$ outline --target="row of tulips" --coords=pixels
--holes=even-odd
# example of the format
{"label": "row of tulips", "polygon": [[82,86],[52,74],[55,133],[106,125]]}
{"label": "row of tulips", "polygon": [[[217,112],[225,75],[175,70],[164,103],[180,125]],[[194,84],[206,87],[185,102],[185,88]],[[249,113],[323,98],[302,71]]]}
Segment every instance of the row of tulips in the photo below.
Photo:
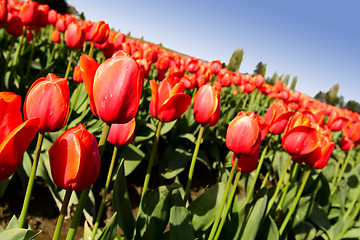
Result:
{"label": "row of tulips", "polygon": [[[81,21],[67,14],[63,15],[45,5],[30,1],[1,0],[0,5],[2,82],[0,98],[2,119],[0,125],[2,129],[0,155],[1,189],[6,189],[14,171],[28,182],[22,210],[18,220],[15,216],[0,236],[25,239],[34,238],[41,233],[27,228],[26,217],[36,176],[43,178],[56,199],[62,202],[58,222],[52,235],[54,240],[67,233],[67,239],[74,239],[83,211],[86,217],[84,238],[97,239],[256,239],[340,239],[360,236],[360,228],[356,221],[360,211],[359,169],[360,114],[319,102],[297,91],[292,91],[280,81],[272,85],[267,84],[262,76],[228,71],[219,60],[207,62],[163,49],[156,45],[129,38],[122,33],[111,30],[105,22]],[[137,214],[133,215],[125,177],[142,169],[146,168]],[[197,197],[191,196],[192,181],[196,174],[217,179]],[[100,229],[106,196],[114,180],[112,199],[114,214],[104,228]],[[92,186],[102,172],[107,176],[100,204],[87,198],[93,195]],[[69,230],[61,229],[70,202],[77,205]],[[201,162],[208,174],[194,170],[197,161]],[[111,161],[108,172],[99,166],[110,157]],[[31,144],[37,132],[38,138],[35,149]],[[113,154],[106,144],[106,140],[114,145]],[[237,198],[239,189],[245,192],[245,197]],[[120,148],[122,161],[115,162]],[[115,236],[118,225],[122,231],[121,236]],[[160,172],[153,177],[155,165]],[[149,179],[159,179],[154,186]]]}

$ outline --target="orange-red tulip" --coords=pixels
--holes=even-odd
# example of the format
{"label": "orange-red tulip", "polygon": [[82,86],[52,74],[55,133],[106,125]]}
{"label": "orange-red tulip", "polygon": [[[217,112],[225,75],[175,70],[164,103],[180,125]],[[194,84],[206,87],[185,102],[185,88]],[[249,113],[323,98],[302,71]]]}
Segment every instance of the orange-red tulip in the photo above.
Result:
{"label": "orange-red tulip", "polygon": [[220,93],[213,87],[209,85],[203,85],[196,93],[194,99],[193,110],[193,114],[196,122],[203,125],[214,126],[218,121],[220,117]]}
{"label": "orange-red tulip", "polygon": [[69,48],[76,49],[80,49],[82,48],[85,41],[85,34],[82,30],[79,25],[73,22],[67,27],[67,28],[65,31],[65,36],[64,36],[66,44]]}
{"label": "orange-red tulip", "polygon": [[170,122],[175,120],[179,118],[189,107],[191,103],[191,97],[184,93],[184,84],[181,82],[177,84],[173,78],[165,78],[158,86],[155,80],[150,80],[150,82],[152,97],[149,107],[150,113],[154,118],[158,119],[163,122]]}
{"label": "orange-red tulip", "polygon": [[60,32],[56,30],[53,30],[51,36],[51,38],[52,42],[56,43],[60,43],[61,41],[61,39]]}
{"label": "orange-red tulip", "polygon": [[40,118],[41,122],[39,128],[39,132],[53,132],[61,130],[64,126],[67,120],[70,104],[70,92],[67,83],[67,79],[63,78],[58,78],[55,74],[49,73],[45,78],[41,78],[37,80],[33,83],[28,91],[25,99],[24,108],[24,118],[29,119],[35,117]]}
{"label": "orange-red tulip", "polygon": [[266,113],[264,119],[266,123],[270,126],[269,131],[274,134],[280,134],[284,131],[285,127],[287,124],[289,119],[294,113],[291,109],[284,101],[280,100],[271,104]]}
{"label": "orange-red tulip", "polygon": [[[238,155],[239,159],[237,166],[237,169],[242,172],[245,173],[249,173],[255,170],[257,166],[259,157],[259,148],[258,148],[253,155],[246,155],[244,154]],[[232,166],[234,163],[236,154],[234,153],[232,155],[231,162]]]}
{"label": "orange-red tulip", "polygon": [[139,106],[144,79],[141,68],[135,60],[125,54],[124,52],[120,51],[112,57],[108,59],[100,65],[91,57],[87,55],[83,55],[80,57],[79,64],[81,71],[84,84],[90,100],[90,106],[94,114],[107,123],[126,123],[135,117]]}
{"label": "orange-red tulip", "polygon": [[50,11],[49,9],[48,16],[48,21],[51,25],[55,25],[57,21],[57,11],[53,9],[51,9]]}
{"label": "orange-red tulip", "polygon": [[28,1],[23,4],[20,10],[20,17],[22,21],[25,25],[34,26],[38,23],[37,22],[38,3],[34,1]]}
{"label": "orange-red tulip", "polygon": [[37,25],[43,27],[45,27],[48,23],[48,17],[49,9],[49,5],[45,4],[39,4],[37,10]]}
{"label": "orange-red tulip", "polygon": [[7,21],[8,10],[7,9],[7,0],[0,0],[0,27],[1,29],[2,25],[6,23]]}
{"label": "orange-red tulip", "polygon": [[331,107],[331,112],[326,124],[332,131],[339,131],[343,129],[343,128],[349,120],[341,109],[334,107],[332,109]]}
{"label": "orange-red tulip", "polygon": [[62,133],[55,141],[53,145],[49,150],[49,157],[52,176],[55,184],[62,189],[67,189],[71,188],[73,190],[81,191],[91,186],[96,180],[100,171],[100,155],[99,150],[95,136],[89,133],[84,125],[80,124],[79,125],[71,128]]}
{"label": "orange-red tulip", "polygon": [[135,118],[132,119],[132,120],[127,123],[123,124],[112,124],[108,135],[107,140],[114,145],[119,146],[127,145],[131,143],[134,137],[134,132],[136,124]]}
{"label": "orange-red tulip", "polygon": [[254,155],[260,146],[261,138],[260,128],[257,120],[252,112],[248,113],[241,111],[229,124],[226,135],[226,146],[232,151],[236,154]]}
{"label": "orange-red tulip", "polygon": [[81,74],[81,70],[79,65],[77,65],[74,67],[73,74],[73,80],[78,83],[82,83],[83,81]]}
{"label": "orange-red tulip", "polygon": [[21,100],[20,96],[9,92],[0,92],[0,182],[10,177],[15,171],[21,162],[22,156],[37,132],[40,119],[36,118],[29,119],[23,123],[20,108],[21,104]]}
{"label": "orange-red tulip", "polygon": [[22,20],[18,17],[17,16],[13,16],[9,21],[6,26],[6,32],[14,36],[18,36],[16,37],[23,35],[23,25]]}

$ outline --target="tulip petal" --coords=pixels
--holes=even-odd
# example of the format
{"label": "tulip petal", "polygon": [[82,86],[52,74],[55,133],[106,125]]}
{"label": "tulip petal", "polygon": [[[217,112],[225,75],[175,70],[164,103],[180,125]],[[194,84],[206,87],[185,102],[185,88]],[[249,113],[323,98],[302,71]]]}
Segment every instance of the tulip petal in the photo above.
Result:
{"label": "tulip petal", "polygon": [[158,86],[155,80],[150,80],[149,83],[150,83],[151,91],[152,98],[151,99],[149,107],[150,114],[154,117],[157,118],[157,114],[159,98],[158,93]]}
{"label": "tulip petal", "polygon": [[292,129],[284,135],[282,140],[282,144],[285,150],[292,154],[300,155],[304,155],[309,153],[315,150],[320,144],[319,132],[316,129],[304,126],[299,126],[297,127]]}
{"label": "tulip petal", "polygon": [[173,96],[166,101],[165,102],[160,108],[158,114],[158,118],[163,122],[170,122],[175,120],[179,118],[182,114],[186,112],[189,107],[191,103],[191,97],[188,95],[184,93],[180,93],[178,94]]}
{"label": "tulip petal", "polygon": [[37,132],[40,121],[41,120],[37,118],[33,118],[24,122],[18,126],[1,142],[0,149],[0,181],[4,180],[11,176],[15,171],[20,163],[21,160],[24,153]]}
{"label": "tulip petal", "polygon": [[94,78],[96,71],[98,68],[100,64],[95,61],[91,56],[85,54],[80,56],[79,63],[82,79],[90,100],[90,107],[92,111],[95,116],[98,116],[94,102],[93,92]]}

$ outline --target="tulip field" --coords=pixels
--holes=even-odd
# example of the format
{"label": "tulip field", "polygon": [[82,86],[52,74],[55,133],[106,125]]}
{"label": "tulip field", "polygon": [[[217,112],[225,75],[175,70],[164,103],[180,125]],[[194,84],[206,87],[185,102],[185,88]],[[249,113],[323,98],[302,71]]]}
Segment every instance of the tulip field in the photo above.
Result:
{"label": "tulip field", "polygon": [[[322,239],[327,240],[360,239],[360,114],[321,102],[289,86],[280,79],[272,85],[264,75],[229,71],[220,60],[202,60],[166,49],[158,45],[130,37],[119,31],[115,31],[104,21],[81,20],[72,15],[59,13],[48,6],[32,1],[0,0],[0,239],[173,239],[247,239],[297,239]],[[36,212],[56,215],[56,223],[42,229],[44,218],[34,222],[32,217]],[[17,212],[10,207],[15,200],[19,204]]]}

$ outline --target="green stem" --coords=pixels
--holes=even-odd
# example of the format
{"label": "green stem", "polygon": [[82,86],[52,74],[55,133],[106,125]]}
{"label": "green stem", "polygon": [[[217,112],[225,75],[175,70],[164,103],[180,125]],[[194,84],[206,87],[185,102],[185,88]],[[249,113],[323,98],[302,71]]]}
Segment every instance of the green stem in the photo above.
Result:
{"label": "green stem", "polygon": [[114,148],[112,158],[108,172],[108,173],[105,185],[103,192],[101,203],[99,208],[95,224],[94,225],[92,233],[91,240],[95,239],[95,236],[101,219],[105,204],[107,192],[108,192],[109,187],[115,162],[118,149],[118,146],[114,146]]}
{"label": "green stem", "polygon": [[69,125],[71,115],[76,104],[80,93],[81,91],[82,84],[80,83],[78,83],[75,91],[77,91],[73,94],[75,94],[75,96],[72,104],[71,104],[68,116],[67,122],[64,129],[67,129],[68,123]]}
{"label": "green stem", "polygon": [[294,183],[295,183],[298,171],[300,164],[298,163],[293,163],[292,166],[291,171],[286,180],[284,184],[285,187],[283,188],[281,192],[281,196],[276,208],[278,210],[282,209],[282,207],[286,197],[286,195],[291,184]]}
{"label": "green stem", "polygon": [[243,102],[242,109],[243,110],[245,110],[245,108],[247,101],[249,97],[249,94],[245,94],[245,98]]}
{"label": "green stem", "polygon": [[192,180],[193,175],[196,161],[202,138],[205,127],[205,126],[202,125],[200,128],[197,139],[196,144],[192,158],[190,167],[188,175],[188,179],[186,187],[185,195],[184,199],[185,205],[188,201],[189,196]]}
{"label": "green stem", "polygon": [[232,180],[237,169],[237,165],[240,157],[236,156],[233,164],[231,170],[225,189],[222,200],[221,202],[215,218],[210,234],[208,240],[213,240],[215,234],[220,220],[227,197],[232,181]]}
{"label": "green stem", "polygon": [[219,225],[219,227],[216,233],[214,240],[217,240],[219,237],[224,224],[225,224],[226,218],[231,206],[232,206],[232,201],[235,195],[238,183],[240,179],[241,175],[241,171],[237,171],[234,182],[233,187],[230,194],[230,198],[228,201],[228,205],[227,203],[225,211],[222,215],[221,221]]}
{"label": "green stem", "polygon": [[66,190],[66,191],[62,205],[58,219],[54,233],[52,240],[57,240],[59,239],[62,227],[65,215],[66,215],[67,207],[70,200],[71,195],[72,191],[70,187],[69,189]]}
{"label": "green stem", "polygon": [[343,229],[342,227],[342,230],[340,234],[335,238],[335,240],[339,240],[344,238],[343,237],[347,231],[353,224],[355,219],[358,215],[360,211],[360,203],[359,201],[356,209],[349,220],[348,219],[347,223]]}
{"label": "green stem", "polygon": [[47,65],[49,65],[53,59],[56,49],[58,45],[57,43],[54,43],[51,53],[51,54],[47,62]]}
{"label": "green stem", "polygon": [[65,78],[67,79],[69,74],[72,63],[73,53],[74,55],[74,51],[72,48],[70,55],[66,71],[64,78]]}
{"label": "green stem", "polygon": [[336,191],[338,185],[342,178],[348,164],[353,147],[350,147],[349,151],[348,152],[344,162],[341,167],[339,176],[338,176],[336,180],[335,185],[333,185],[333,189],[331,191],[330,197],[333,196]]}
{"label": "green stem", "polygon": [[38,139],[35,151],[35,156],[32,167],[28,183],[26,192],[22,209],[21,213],[19,217],[19,228],[23,228],[25,224],[25,220],[29,205],[33,188],[36,175],[37,165],[38,167],[39,158],[44,137],[44,133],[39,132],[38,135]]}
{"label": "green stem", "polygon": [[94,52],[94,43],[92,42],[90,42],[90,46],[89,55],[90,56],[92,57]]}
{"label": "green stem", "polygon": [[271,168],[269,168],[264,178],[261,186],[260,189],[266,186],[266,184],[271,172]]}
{"label": "green stem", "polygon": [[[66,240],[70,240],[74,239],[80,220],[88,198],[89,193],[91,189],[91,185],[90,187],[82,191],[80,197],[72,222],[66,238]],[[106,123],[105,122],[103,129],[98,145],[99,147],[100,156],[102,157],[105,147],[107,139],[108,134],[110,129],[110,124]]]}
{"label": "green stem", "polygon": [[146,174],[142,190],[141,198],[140,199],[139,208],[137,216],[140,216],[140,214],[142,211],[143,207],[143,203],[145,195],[146,194],[149,182],[153,164],[154,164],[154,162],[157,150],[157,146],[160,138],[160,132],[162,127],[162,123],[163,122],[159,121],[156,132],[152,150],[146,173]]}
{"label": "green stem", "polygon": [[53,29],[53,25],[50,24],[49,32],[48,43],[50,44],[52,40],[51,38]]}
{"label": "green stem", "polygon": [[354,198],[346,212],[342,218],[345,219],[347,219],[350,214],[350,212],[351,214],[356,203],[357,202],[360,195],[360,188],[359,186],[356,194]]}
{"label": "green stem", "polygon": [[246,203],[248,203],[253,196],[254,191],[256,183],[257,180],[260,173],[260,172],[265,156],[270,142],[271,134],[267,141],[265,148],[263,150],[256,169],[255,175],[252,182],[246,197]]}
{"label": "green stem", "polygon": [[277,196],[282,186],[282,183],[287,172],[287,170],[290,164],[291,160],[291,156],[289,155],[286,162],[281,174],[281,175],[278,182],[274,193],[272,197],[269,201],[266,211],[266,214],[264,215],[268,215],[272,207],[272,206],[277,198]]}
{"label": "green stem", "polygon": [[28,63],[27,67],[26,76],[29,77],[31,66],[32,61],[34,53],[35,47],[36,44],[38,31],[36,30],[35,29],[33,39],[31,43],[31,49]]}
{"label": "green stem", "polygon": [[300,187],[298,190],[294,200],[281,226],[279,230],[279,234],[281,237],[283,233],[298,204],[301,196],[306,184],[309,177],[311,173],[311,167],[307,166],[306,165],[304,176]]}
{"label": "green stem", "polygon": [[19,42],[17,47],[16,50],[14,58],[12,65],[13,66],[15,66],[17,63],[21,48],[22,48],[22,45],[24,40],[24,36],[26,33],[26,26],[24,26],[24,31],[23,35],[20,36]]}

